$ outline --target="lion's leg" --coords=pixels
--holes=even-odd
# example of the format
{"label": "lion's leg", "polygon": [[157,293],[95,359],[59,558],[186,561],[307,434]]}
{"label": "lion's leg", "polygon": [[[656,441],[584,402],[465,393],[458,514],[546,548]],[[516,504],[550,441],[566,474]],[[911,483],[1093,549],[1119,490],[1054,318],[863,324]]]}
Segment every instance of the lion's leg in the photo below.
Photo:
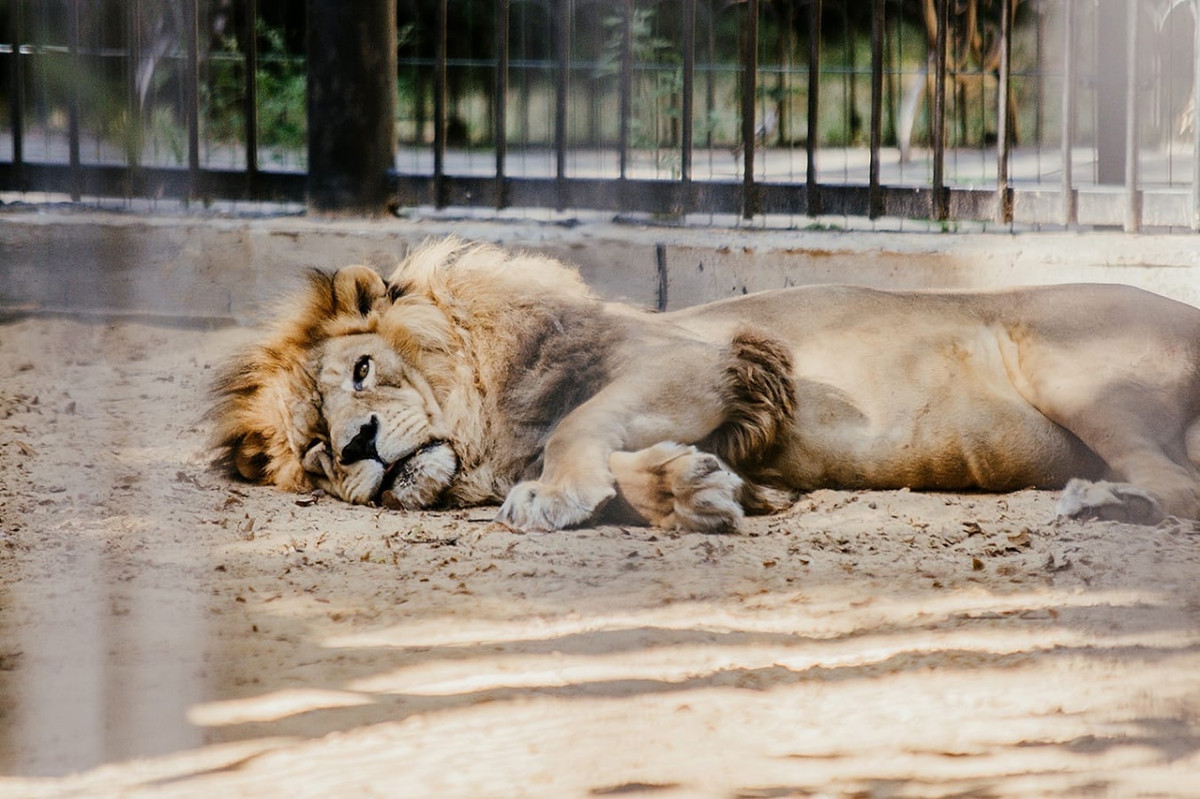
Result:
{"label": "lion's leg", "polygon": [[[543,472],[537,480],[520,483],[512,489],[499,511],[498,520],[525,530],[553,530],[579,525],[592,519],[597,510],[616,496],[616,480],[609,459],[616,452],[633,452],[669,440],[699,441],[724,421],[724,398],[711,376],[720,372],[720,351],[708,345],[696,346],[688,342],[672,346],[673,370],[664,374],[660,368],[655,380],[643,377],[646,370],[637,365],[629,366],[629,376],[612,382],[564,417],[551,433],[543,450]],[[660,364],[668,355],[653,352],[649,364]]]}
{"label": "lion's leg", "polygon": [[1169,342],[1157,347],[1153,341],[1143,345],[1158,358],[1148,357],[1134,364],[1113,360],[1100,344],[1077,343],[1071,347],[1037,346],[1035,341],[1014,360],[1017,387],[1038,410],[1069,431],[1106,463],[1110,484],[1073,480],[1060,501],[1060,515],[1082,518],[1116,519],[1152,525],[1168,514],[1184,518],[1200,518],[1200,474],[1189,459],[1186,439],[1190,436],[1187,393],[1193,390],[1192,366],[1188,358],[1174,356]]}
{"label": "lion's leg", "polygon": [[1124,421],[1124,429],[1112,429],[1109,434],[1092,440],[1080,436],[1108,465],[1113,481],[1092,482],[1076,479],[1069,483],[1059,503],[1058,513],[1063,516],[1125,521],[1153,525],[1166,516],[1185,518],[1200,518],[1200,482],[1196,469],[1189,463],[1185,466],[1168,454],[1167,449],[1148,434],[1137,429],[1137,423],[1131,418]]}

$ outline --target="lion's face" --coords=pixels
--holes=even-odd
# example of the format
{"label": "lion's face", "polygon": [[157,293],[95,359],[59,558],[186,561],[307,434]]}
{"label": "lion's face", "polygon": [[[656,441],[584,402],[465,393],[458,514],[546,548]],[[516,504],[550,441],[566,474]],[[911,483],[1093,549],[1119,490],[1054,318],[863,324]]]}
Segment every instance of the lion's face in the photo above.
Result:
{"label": "lion's face", "polygon": [[533,459],[540,435],[526,422],[518,437],[495,415],[510,369],[506,360],[515,340],[556,315],[543,309],[545,295],[590,303],[590,294],[576,273],[551,260],[533,256],[510,257],[497,248],[447,239],[414,250],[387,280],[368,266],[348,266],[334,273],[310,273],[306,287],[287,303],[262,340],[233,359],[214,382],[213,443],[217,462],[244,479],[298,492],[320,489],[347,501],[410,509],[442,504],[475,504],[504,497],[518,470]]}
{"label": "lion's face", "polygon": [[318,485],[346,501],[359,504],[372,503],[394,508],[413,509],[433,506],[455,477],[459,465],[442,412],[429,384],[417,369],[403,359],[382,335],[373,332],[336,337],[325,342],[316,355],[313,371],[320,400],[322,434],[315,438],[303,457],[304,467]]}

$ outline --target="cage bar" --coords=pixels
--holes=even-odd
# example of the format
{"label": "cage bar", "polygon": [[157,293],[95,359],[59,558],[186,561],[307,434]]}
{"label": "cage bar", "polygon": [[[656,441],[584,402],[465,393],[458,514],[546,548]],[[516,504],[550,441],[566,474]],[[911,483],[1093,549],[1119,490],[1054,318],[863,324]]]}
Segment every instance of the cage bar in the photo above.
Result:
{"label": "cage bar", "polygon": [[565,210],[569,203],[566,175],[568,119],[568,101],[570,74],[571,0],[560,0],[556,5],[554,41],[555,45],[555,57],[557,64],[557,76],[555,96],[555,129],[554,140],[556,190],[557,198],[555,208],[559,211]]}
{"label": "cage bar", "polygon": [[248,184],[253,184],[259,171],[258,148],[258,112],[257,89],[258,57],[257,36],[258,0],[246,0],[246,21],[244,34],[246,42],[246,51],[244,57],[244,91],[243,106],[245,145],[245,158]]}
{"label": "cage bar", "polygon": [[1141,209],[1138,183],[1139,179],[1138,90],[1137,84],[1139,11],[1138,6],[1140,0],[1127,0],[1126,57],[1126,108],[1125,173],[1124,177],[1125,195],[1124,227],[1127,232],[1137,232],[1141,225]]}
{"label": "cage bar", "polygon": [[756,113],[758,28],[759,0],[747,0],[744,11],[742,62],[741,132],[743,151],[742,214],[745,219],[752,219],[758,212],[758,200],[756,192],[754,173],[756,134]]}
{"label": "cage bar", "polygon": [[1000,59],[998,79],[997,162],[997,221],[1006,224],[1011,222],[1013,217],[1013,206],[1009,175],[1012,133],[1010,129],[1009,111],[1011,99],[1011,43],[1013,8],[1013,0],[1000,0]]}
{"label": "cage bar", "polygon": [[1200,232],[1200,0],[1192,5],[1193,17],[1193,54],[1194,68],[1192,92],[1193,173],[1192,178],[1192,229]]}
{"label": "cage bar", "polygon": [[1076,93],[1077,26],[1077,0],[1063,0],[1064,13],[1063,54],[1063,73],[1061,107],[1061,177],[1060,181],[1061,203],[1061,223],[1067,227],[1077,223],[1077,206],[1073,170],[1073,146],[1075,137],[1076,113],[1075,97]]}
{"label": "cage bar", "polygon": [[931,193],[932,202],[931,217],[937,221],[948,219],[949,211],[945,180],[946,103],[945,105],[948,44],[948,30],[949,22],[948,13],[950,0],[936,0],[936,12],[937,20],[934,52],[933,56],[935,63],[935,82],[931,131],[933,153],[932,168]]}
{"label": "cage bar", "polygon": [[199,144],[200,122],[199,104],[200,100],[200,69],[199,46],[200,16],[199,0],[185,0],[185,31],[187,51],[184,83],[185,87],[186,116],[188,149],[188,163],[189,199],[199,196],[200,148]]}
{"label": "cage bar", "polygon": [[11,18],[12,34],[10,102],[10,121],[13,140],[12,151],[13,163],[15,168],[17,187],[23,189],[24,139],[25,130],[24,111],[24,69],[22,48],[25,37],[24,12],[23,3],[19,0],[14,5],[14,12]]}
{"label": "cage bar", "polygon": [[[126,84],[126,100],[128,107],[129,123],[125,135],[126,162],[130,168],[131,176],[140,163],[143,126],[140,97],[137,82],[137,73],[141,58],[141,0],[129,0],[124,20],[125,24],[126,46],[127,55],[125,67]],[[128,193],[132,196],[132,177]]]}
{"label": "cage bar", "polygon": [[[80,111],[79,82],[73,82],[68,90],[68,131],[69,164],[71,172],[70,194],[73,200],[79,202],[82,192],[82,180],[80,150]],[[71,66],[76,74],[82,74],[80,58],[81,40],[81,28],[80,5],[84,0],[69,0],[69,42],[68,46]]]}
{"label": "cage bar", "polygon": [[494,93],[494,127],[493,136],[495,144],[495,205],[498,210],[507,207],[506,186],[507,130],[507,100],[509,80],[509,46],[510,0],[496,0],[494,22],[496,42],[496,57]]}
{"label": "cage bar", "polygon": [[683,52],[682,75],[680,176],[681,190],[681,212],[686,213],[690,206],[688,198],[692,174],[694,110],[695,46],[696,0],[682,0],[683,8]]}
{"label": "cage bar", "polygon": [[620,57],[618,146],[619,180],[624,181],[628,176],[628,169],[630,130],[630,122],[632,111],[632,87],[633,55],[632,50],[633,0],[624,0],[621,24]]}
{"label": "cage bar", "polygon": [[445,166],[447,129],[447,36],[448,0],[438,0],[435,33],[434,79],[433,148],[434,163],[433,168],[433,194],[435,207],[442,208],[448,204],[447,197]]}
{"label": "cage bar", "polygon": [[875,219],[882,215],[883,203],[880,181],[882,136],[884,53],[884,36],[886,20],[885,0],[872,0],[871,47],[871,79],[870,122],[869,199],[868,218]]}
{"label": "cage bar", "polygon": [[818,146],[819,126],[821,59],[822,0],[812,0],[810,7],[810,27],[808,63],[806,161],[806,174],[805,193],[807,206],[806,213],[810,216],[816,216],[822,213],[817,171],[816,151]]}

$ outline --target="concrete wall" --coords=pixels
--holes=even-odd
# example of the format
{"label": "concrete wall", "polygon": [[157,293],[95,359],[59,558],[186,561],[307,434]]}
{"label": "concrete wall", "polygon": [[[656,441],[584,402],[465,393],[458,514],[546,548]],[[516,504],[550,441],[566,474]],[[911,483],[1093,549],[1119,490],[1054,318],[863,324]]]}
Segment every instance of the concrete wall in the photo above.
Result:
{"label": "concrete wall", "polygon": [[579,266],[585,278],[605,296],[655,308],[665,287],[666,307],[676,308],[740,293],[792,285],[839,282],[898,288],[984,288],[1010,285],[1089,281],[1131,283],[1200,306],[1200,238],[1193,236],[1132,236],[1118,233],[976,234],[872,233],[841,231],[762,231],[654,228],[612,224],[590,224],[568,227],[547,223],[456,222],[423,220],[327,221],[296,217],[247,219],[136,216],[125,214],[8,212],[0,215],[0,312],[66,312],[185,318],[200,322],[250,322],[309,267],[330,270],[354,262],[391,263],[409,247],[431,236],[450,233],[545,252]]}

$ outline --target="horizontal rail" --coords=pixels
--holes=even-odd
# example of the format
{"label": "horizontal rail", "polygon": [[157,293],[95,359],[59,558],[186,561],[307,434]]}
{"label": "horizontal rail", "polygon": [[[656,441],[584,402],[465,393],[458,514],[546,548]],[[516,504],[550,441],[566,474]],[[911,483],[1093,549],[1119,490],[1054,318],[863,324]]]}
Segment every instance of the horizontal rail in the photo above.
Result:
{"label": "horizontal rail", "polygon": [[45,164],[26,161],[18,164],[0,162],[0,185],[14,191],[32,191],[68,194],[77,189],[82,195],[100,197],[134,197],[176,199],[201,199],[289,203],[306,201],[307,178],[306,174],[260,171],[250,173],[240,170],[218,170],[144,166],[133,169],[120,165],[93,165]]}

